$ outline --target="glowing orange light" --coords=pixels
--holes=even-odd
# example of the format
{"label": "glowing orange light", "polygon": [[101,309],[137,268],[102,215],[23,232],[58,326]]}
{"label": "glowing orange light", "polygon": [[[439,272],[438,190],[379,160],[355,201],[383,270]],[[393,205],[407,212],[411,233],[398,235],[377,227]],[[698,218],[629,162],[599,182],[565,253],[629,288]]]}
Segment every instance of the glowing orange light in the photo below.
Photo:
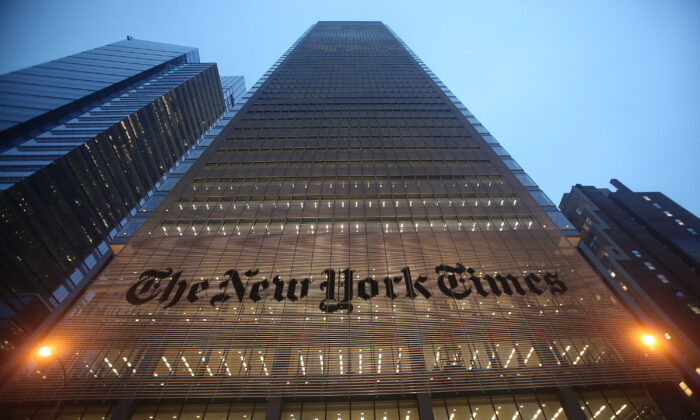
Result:
{"label": "glowing orange light", "polygon": [[648,334],[644,334],[642,337],[642,341],[645,345],[650,346],[654,345],[656,341],[655,337],[652,335]]}
{"label": "glowing orange light", "polygon": [[44,346],[39,349],[38,354],[42,357],[47,357],[51,356],[52,353],[50,348],[46,346]]}

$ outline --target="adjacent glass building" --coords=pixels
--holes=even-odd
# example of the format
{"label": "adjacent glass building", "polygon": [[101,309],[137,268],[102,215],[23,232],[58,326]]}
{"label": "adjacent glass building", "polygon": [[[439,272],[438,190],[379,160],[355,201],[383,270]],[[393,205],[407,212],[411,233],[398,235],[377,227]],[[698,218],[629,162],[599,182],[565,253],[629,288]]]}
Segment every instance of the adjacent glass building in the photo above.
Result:
{"label": "adjacent glass building", "polygon": [[199,418],[347,420],[478,419],[655,418],[668,402],[680,411],[685,403],[671,392],[681,378],[659,349],[646,348],[639,339],[643,331],[570,243],[573,227],[488,132],[392,31],[380,22],[320,22],[312,26],[253,87],[212,142],[43,343],[54,347],[55,358],[43,361],[28,357],[2,389],[3,408],[19,419],[53,414],[57,397],[63,401],[62,415],[84,418],[195,419]]}
{"label": "adjacent glass building", "polygon": [[0,76],[0,262],[4,275],[0,285],[0,360],[5,360],[62,302],[71,303],[71,293],[77,294],[111,256],[108,243],[181,162],[226,109],[216,64],[199,62],[197,49],[153,42],[130,39]]}

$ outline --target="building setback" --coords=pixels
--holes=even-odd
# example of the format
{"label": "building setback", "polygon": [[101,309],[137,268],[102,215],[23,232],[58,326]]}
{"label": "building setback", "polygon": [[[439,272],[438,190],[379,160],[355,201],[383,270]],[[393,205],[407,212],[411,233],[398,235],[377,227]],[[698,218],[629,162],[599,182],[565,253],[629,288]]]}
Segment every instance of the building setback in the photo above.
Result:
{"label": "building setback", "polygon": [[[641,328],[566,238],[576,231],[489,133],[392,31],[380,22],[320,22],[312,26],[253,87],[235,110],[235,115],[43,343],[54,346],[54,358],[43,361],[28,357],[1,391],[5,410],[28,417],[51,413],[59,387],[66,412],[118,418],[365,419],[566,418],[647,418],[665,410],[686,413],[680,394],[673,393],[681,377],[662,354],[640,344]],[[65,387],[58,359],[66,365]]]}
{"label": "building setback", "polygon": [[5,360],[47,316],[86,284],[111,256],[108,243],[163,182],[224,111],[225,105],[216,64],[199,63],[198,49],[130,39],[0,76],[0,262],[4,275],[0,285],[1,331],[0,360]]}
{"label": "building setback", "polygon": [[619,297],[646,323],[653,327],[673,351],[673,357],[684,373],[686,385],[698,392],[700,388],[700,332],[697,327],[700,320],[700,239],[700,220],[692,214],[660,192],[634,192],[614,178],[611,182],[618,190],[614,192],[603,188],[578,185],[562,197],[560,207],[581,233],[580,251],[593,263]]}

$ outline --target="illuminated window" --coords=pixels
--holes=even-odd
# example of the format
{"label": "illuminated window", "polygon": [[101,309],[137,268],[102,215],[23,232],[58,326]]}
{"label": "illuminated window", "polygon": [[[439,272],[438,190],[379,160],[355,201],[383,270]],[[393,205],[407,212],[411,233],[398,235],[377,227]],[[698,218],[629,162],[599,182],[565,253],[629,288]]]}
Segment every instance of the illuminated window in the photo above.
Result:
{"label": "illuminated window", "polygon": [[651,199],[647,196],[646,195],[642,197],[647,201],[651,201]]}
{"label": "illuminated window", "polygon": [[693,304],[688,304],[689,308],[696,314],[700,315],[700,308],[697,306]]}
{"label": "illuminated window", "polygon": [[642,256],[640,252],[636,250],[631,250],[631,252],[635,257],[640,258],[642,257],[640,256]]}
{"label": "illuminated window", "polygon": [[685,395],[689,397],[693,395],[693,391],[686,385],[684,381],[679,382],[679,386],[681,389],[685,394]]}
{"label": "illuminated window", "polygon": [[661,274],[657,274],[657,278],[659,278],[662,282],[666,284],[670,283],[670,282],[665,275]]}
{"label": "illuminated window", "polygon": [[652,263],[648,262],[649,261],[645,261],[644,264],[649,270],[655,270],[655,268]]}

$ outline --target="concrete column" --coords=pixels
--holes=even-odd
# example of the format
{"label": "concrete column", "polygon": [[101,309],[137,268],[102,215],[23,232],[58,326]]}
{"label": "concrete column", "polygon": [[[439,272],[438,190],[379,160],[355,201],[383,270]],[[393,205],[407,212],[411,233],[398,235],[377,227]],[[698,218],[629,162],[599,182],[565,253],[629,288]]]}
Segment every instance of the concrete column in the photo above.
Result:
{"label": "concrete column", "polygon": [[281,416],[282,398],[280,397],[273,397],[268,400],[267,410],[266,413],[265,420],[280,420]]}
{"label": "concrete column", "polygon": [[556,394],[562,406],[567,417],[572,420],[587,420],[586,416],[582,410],[579,402],[575,392],[567,386],[557,388]]}
{"label": "concrete column", "polygon": [[434,420],[432,405],[430,395],[425,393],[423,394],[417,394],[416,396],[418,404],[419,420]]}
{"label": "concrete column", "polygon": [[135,400],[119,400],[111,414],[111,420],[130,420],[137,405]]}

